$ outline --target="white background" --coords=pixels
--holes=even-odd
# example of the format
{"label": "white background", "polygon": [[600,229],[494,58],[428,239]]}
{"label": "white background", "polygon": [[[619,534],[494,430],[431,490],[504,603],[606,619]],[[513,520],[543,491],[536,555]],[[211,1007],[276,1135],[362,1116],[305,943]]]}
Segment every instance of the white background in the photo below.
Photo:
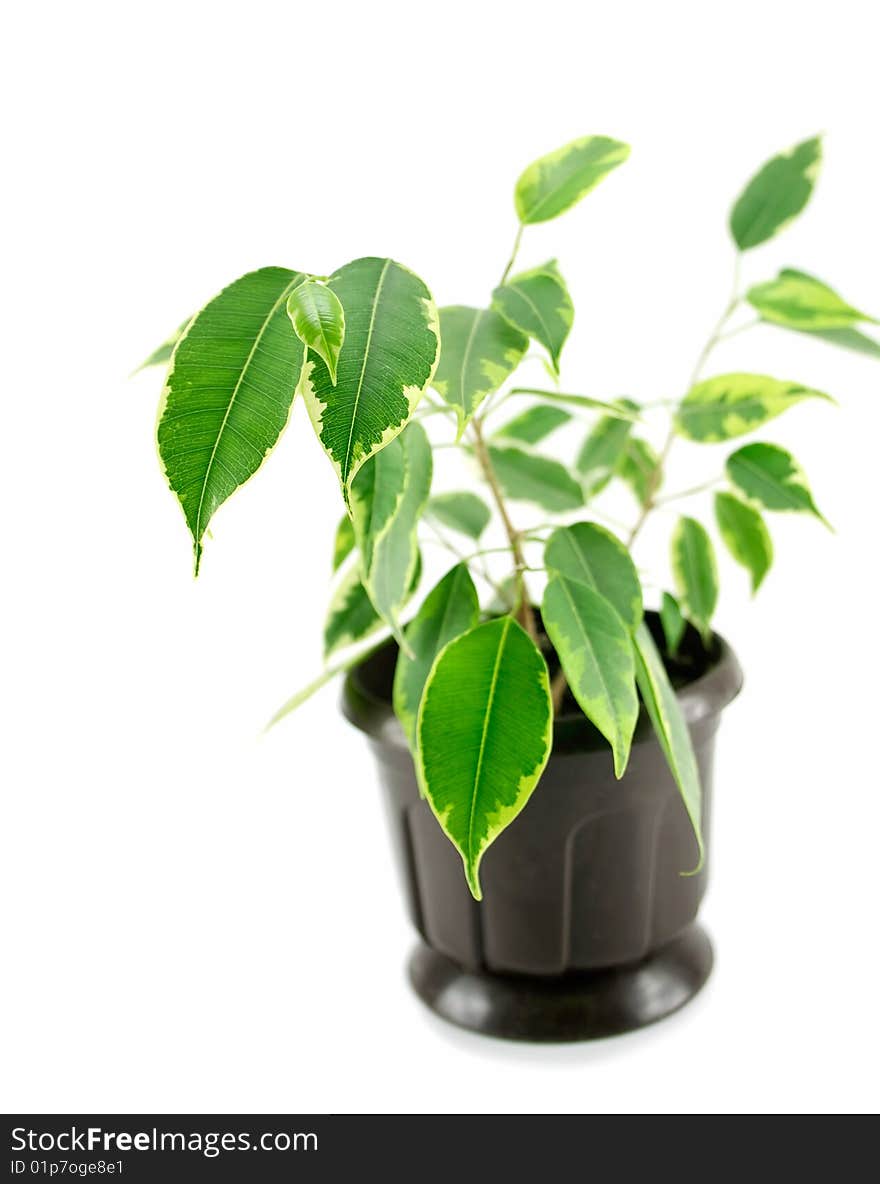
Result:
{"label": "white background", "polygon": [[[169,330],[228,281],[251,268],[275,263],[325,273],[358,254],[391,254],[425,276],[440,303],[485,301],[506,257],[514,229],[511,187],[526,162],[580,133],[601,132],[632,142],[632,160],[567,217],[527,231],[523,263],[559,255],[579,310],[562,377],[567,388],[648,399],[678,394],[727,293],[732,256],[724,221],[739,187],[768,155],[820,130],[828,132],[824,172],[808,213],[746,263],[750,283],[788,264],[812,271],[879,315],[876,15],[870,3],[604,4],[177,3],[20,5],[6,18],[1,75],[7,124],[3,199],[4,491],[2,1107],[6,1109],[142,1111],[572,1111],[863,1110],[876,1108],[877,1000],[877,481],[880,363],[767,328],[731,341],[712,367],[763,370],[830,390],[841,406],[804,405],[762,433],[797,454],[837,535],[806,519],[773,518],[778,565],[753,604],[742,572],[726,561],[719,627],[733,640],[747,673],[747,690],[725,717],[720,745],[711,890],[703,913],[717,943],[717,972],[698,1002],[656,1029],[597,1045],[554,1049],[511,1047],[457,1033],[429,1017],[404,984],[403,963],[413,937],[402,915],[376,783],[362,738],[339,719],[331,690],[262,741],[258,731],[278,702],[318,670],[331,531],[341,509],[333,475],[299,405],[284,440],[258,477],[218,514],[196,584],[183,519],[158,470],[152,435],[161,374],[125,375]],[[714,473],[718,452],[681,445],[681,483]],[[638,556],[664,576],[666,519],[657,518]]]}

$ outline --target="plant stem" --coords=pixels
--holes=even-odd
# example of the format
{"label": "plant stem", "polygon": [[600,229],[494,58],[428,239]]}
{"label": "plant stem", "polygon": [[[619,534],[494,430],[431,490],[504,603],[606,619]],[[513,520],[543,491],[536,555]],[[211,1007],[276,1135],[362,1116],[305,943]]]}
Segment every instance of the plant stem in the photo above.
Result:
{"label": "plant stem", "polygon": [[529,602],[524,577],[524,572],[527,566],[522,546],[522,537],[511,521],[502,492],[483,437],[481,421],[475,417],[471,422],[475,455],[484,477],[490,489],[510,545],[515,567],[514,575],[517,594],[517,618],[532,639],[537,645],[538,638],[537,627],[533,610]]}
{"label": "plant stem", "polygon": [[521,243],[524,228],[524,224],[520,222],[516,235],[512,251],[509,259],[499,282],[499,286],[504,284],[510,273],[516,260]]}
{"label": "plant stem", "polygon": [[722,477],[718,477],[678,492],[662,496],[655,497],[653,501],[654,507],[659,507],[671,502],[687,498],[711,489],[721,482]]}
{"label": "plant stem", "polygon": [[[740,303],[740,272],[741,254],[737,252],[735,259],[732,289],[728,303],[699,354],[689,382],[688,389],[692,388],[699,379],[706,361],[714,348],[722,338],[726,324]],[[627,540],[627,547],[631,548],[657,502],[655,495],[676,436],[674,415],[657,461],[647,481],[645,502]]]}

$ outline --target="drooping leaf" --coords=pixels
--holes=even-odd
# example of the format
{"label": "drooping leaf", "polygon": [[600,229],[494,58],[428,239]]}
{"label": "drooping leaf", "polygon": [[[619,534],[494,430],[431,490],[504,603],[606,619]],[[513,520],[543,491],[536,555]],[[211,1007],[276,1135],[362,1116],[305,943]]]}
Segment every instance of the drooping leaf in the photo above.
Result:
{"label": "drooping leaf", "polygon": [[471,892],[477,900],[482,899],[478,867],[487,848],[520,813],[537,784],[550,753],[552,738],[552,707],[546,662],[530,638],[509,616],[481,624],[448,644],[438,655],[425,686],[417,723],[417,766],[421,787],[440,825],[460,853]]}
{"label": "drooping leaf", "polygon": [[799,464],[789,452],[775,445],[757,442],[743,447],[731,455],[726,462],[726,471],[730,480],[745,496],[771,511],[793,511],[811,513],[827,526],[830,525],[815,504],[804,473]]}
{"label": "drooping leaf", "polygon": [[640,417],[637,409],[633,410],[636,405],[626,400],[607,401],[584,395],[529,387],[516,387],[509,392],[513,396],[530,395],[549,403],[570,406],[575,409],[587,412],[599,411],[609,416],[633,422],[637,422]]}
{"label": "drooping leaf", "polygon": [[675,526],[671,541],[671,561],[678,597],[688,618],[700,631],[706,643],[711,634],[711,622],[717,603],[719,589],[717,567],[713,546],[705,528],[693,518],[682,516]]}
{"label": "drooping leaf", "polygon": [[559,462],[512,446],[490,445],[488,449],[491,462],[504,493],[511,499],[533,502],[547,510],[556,512],[579,508],[583,503],[583,494],[579,484]]}
{"label": "drooping leaf", "polygon": [[[352,514],[363,562],[363,583],[376,609],[400,640],[399,611],[408,598],[418,559],[417,527],[429,497],[432,474],[432,451],[424,429],[418,421],[411,421],[399,435],[362,467],[352,486]],[[389,468],[393,469],[386,485]]]}
{"label": "drooping leaf", "polygon": [[752,593],[756,593],[772,563],[773,551],[772,540],[763,519],[758,511],[731,493],[720,491],[715,494],[715,515],[720,534],[728,550],[736,562],[748,570],[752,580]]}
{"label": "drooping leaf", "polygon": [[667,650],[670,656],[674,657],[684,636],[686,628],[686,623],[677,600],[669,592],[663,591],[661,605],[659,613]]}
{"label": "drooping leaf", "polygon": [[343,575],[332,596],[324,626],[324,658],[328,658],[335,652],[368,636],[380,627],[382,622],[362,582],[358,565],[353,565]]}
{"label": "drooping leaf", "polygon": [[478,541],[491,519],[491,511],[481,497],[469,491],[460,491],[436,495],[430,499],[427,509],[427,515],[443,525]]}
{"label": "drooping leaf", "polygon": [[[629,421],[604,415],[590,431],[583,443],[576,460],[576,468],[581,477],[586,497],[596,496],[605,487],[624,458],[633,425]],[[633,411],[638,412],[637,405],[628,400],[621,400],[622,405]]]}
{"label": "drooping leaf", "polygon": [[338,524],[334,540],[333,563],[333,572],[337,570],[352,551],[355,545],[354,527],[348,515],[344,515]]}
{"label": "drooping leaf", "polygon": [[702,866],[704,855],[702,832],[702,797],[698,767],[689,731],[661,658],[647,625],[643,622],[635,633],[636,680],[657,737],[679,790],[694,831],[699,853],[698,863],[693,872],[699,871]]}
{"label": "drooping leaf", "polygon": [[526,168],[517,181],[515,193],[515,204],[518,217],[523,224],[537,223],[552,219],[570,208],[589,192],[610,172],[628,158],[630,149],[628,145],[604,136],[587,136],[572,141],[561,148],[538,159]]}
{"label": "drooping leaf", "polygon": [[624,453],[617,465],[617,473],[632,491],[640,505],[644,507],[662,486],[663,474],[660,468],[660,458],[652,446],[642,438],[632,437],[627,441]]}
{"label": "drooping leaf", "polygon": [[783,269],[776,279],[754,286],[747,291],[746,298],[764,320],[786,327],[807,332],[850,328],[862,321],[877,323],[876,319],[847,303],[832,289],[821,281],[805,273],[791,269]]}
{"label": "drooping leaf", "polygon": [[200,564],[203,537],[214,511],[259,468],[287,423],[294,394],[303,369],[304,347],[293,331],[286,313],[287,297],[304,278],[302,273],[279,268],[267,268],[247,274],[227,287],[195,316],[176,345],[166,381],[157,432],[159,452],[168,481],[180,502],[193,538],[196,575]]}
{"label": "drooping leaf", "polygon": [[539,343],[548,351],[554,371],[558,374],[560,354],[572,326],[574,317],[573,303],[555,260],[513,277],[493,291],[492,306],[518,329]]}
{"label": "drooping leaf", "polygon": [[474,413],[485,398],[499,388],[520,363],[528,347],[528,338],[495,310],[451,305],[440,310],[441,355],[432,385],[442,399],[456,411],[460,436]]}
{"label": "drooping leaf", "polygon": [[823,392],[792,382],[775,379],[764,375],[733,373],[710,378],[692,387],[679,406],[676,415],[676,428],[681,435],[695,442],[716,443],[748,433],[805,399],[816,398],[833,401]]}
{"label": "drooping leaf", "polygon": [[811,195],[821,162],[823,144],[818,136],[803,142],[767,162],[748,184],[733,207],[730,219],[730,229],[735,242],[741,250],[753,248],[768,240],[786,226],[805,206]]}
{"label": "drooping leaf", "polygon": [[632,644],[627,626],[609,602],[589,585],[554,573],[546,586],[542,607],[542,621],[559,658],[571,691],[585,715],[611,744],[613,754],[615,775],[621,778],[626,768],[639,709],[634,679],[635,673]]}
{"label": "drooping leaf", "polygon": [[519,414],[493,433],[493,438],[530,444],[536,444],[571,420],[571,415],[561,407],[546,405],[536,405]]}
{"label": "drooping leaf", "polygon": [[380,451],[402,430],[434,374],[439,347],[436,309],[427,286],[413,273],[390,259],[364,258],[345,265],[327,283],[342,305],[345,319],[345,337],[338,359],[336,385],[324,361],[311,350],[303,372],[302,390],[313,426],[340,479],[344,495],[348,501],[352,482],[362,464],[373,454]]}
{"label": "drooping leaf", "polygon": [[585,584],[607,600],[628,628],[634,630],[643,617],[642,592],[637,572],[626,546],[611,532],[592,522],[582,522],[558,528],[551,534],[545,547],[544,560],[548,573],[563,577],[567,580]]}
{"label": "drooping leaf", "polygon": [[164,364],[170,361],[175,345],[185,331],[189,323],[189,319],[184,322],[167,338],[132,372],[132,376],[145,369]]}
{"label": "drooping leaf", "polygon": [[428,595],[414,618],[406,628],[406,639],[410,653],[401,650],[397,660],[393,688],[393,707],[411,745],[414,749],[417,716],[425,682],[438,654],[449,642],[477,625],[480,611],[477,593],[466,564],[459,564],[448,572]]}
{"label": "drooping leaf", "polygon": [[287,310],[295,331],[304,344],[321,358],[327,367],[332,385],[336,385],[337,364],[345,333],[345,318],[343,306],[334,291],[327,285],[314,280],[308,280],[293,290],[288,299]]}
{"label": "drooping leaf", "polygon": [[[850,351],[874,358],[880,358],[880,342],[860,331],[852,328],[845,329],[819,330],[809,331],[809,336]],[[808,332],[803,330],[797,330],[801,332]]]}

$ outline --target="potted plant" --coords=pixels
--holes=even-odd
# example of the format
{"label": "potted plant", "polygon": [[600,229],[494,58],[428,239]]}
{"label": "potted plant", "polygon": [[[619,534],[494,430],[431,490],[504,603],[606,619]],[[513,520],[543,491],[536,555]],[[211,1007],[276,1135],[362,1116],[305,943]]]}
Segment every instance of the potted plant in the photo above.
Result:
{"label": "potted plant", "polygon": [[[823,521],[798,462],[778,443],[749,436],[795,404],[829,399],[804,383],[747,372],[706,374],[714,345],[757,319],[852,349],[879,349],[858,325],[871,319],[810,274],[788,269],[744,288],[739,262],[798,215],[810,197],[822,157],[820,139],[809,139],[766,163],[742,191],[729,216],[736,263],[733,290],[683,392],[670,403],[596,398],[559,387],[560,358],[575,315],[563,274],[554,260],[522,271],[515,266],[525,228],[564,214],[628,158],[625,143],[590,135],[532,163],[515,184],[517,228],[512,254],[484,307],[437,307],[423,279],[390,258],[359,258],[327,276],[272,266],[230,283],[147,361],[169,363],[157,430],[160,459],[191,531],[198,574],[208,525],[220,504],[255,473],[285,428],[294,397],[304,399],[316,437],[338,475],[342,515],[334,541],[335,584],[324,630],[327,669],[276,713],[278,720],[336,675],[344,673],[343,713],[369,736],[385,788],[410,914],[423,940],[410,965],[414,988],[436,1011],[460,1025],[501,1036],[541,1040],[580,1039],[627,1030],[666,1016],[697,992],[711,970],[711,946],[695,919],[704,890],[714,737],[721,711],[741,687],[737,659],[711,626],[719,590],[712,536],[691,512],[674,518],[670,536],[672,589],[649,585],[631,557],[643,526],[656,507],[703,494],[715,533],[758,590],[773,560],[767,515],[801,511]],[[709,479],[700,488],[669,492],[673,448],[693,443],[710,457]],[[468,455],[479,488],[432,494],[432,475],[452,445]],[[423,543],[430,539],[455,554],[419,604]],[[608,523],[602,494],[613,482],[628,487],[634,504],[627,527]],[[544,356],[550,379],[539,387],[518,382],[517,370],[534,349]],[[554,444],[563,429],[580,433],[575,463],[562,463]],[[666,424],[658,451],[645,436],[659,419]],[[656,589],[650,611],[642,587]]]}

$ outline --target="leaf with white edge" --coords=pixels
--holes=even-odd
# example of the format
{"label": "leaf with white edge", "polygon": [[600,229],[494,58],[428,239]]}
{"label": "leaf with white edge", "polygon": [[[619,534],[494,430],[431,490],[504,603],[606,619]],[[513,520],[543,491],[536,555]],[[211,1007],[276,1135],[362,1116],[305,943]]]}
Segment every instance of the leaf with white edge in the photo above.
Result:
{"label": "leaf with white edge", "polygon": [[698,850],[698,862],[691,874],[698,872],[703,866],[704,848],[702,834],[702,797],[698,765],[689,731],[660,655],[647,625],[643,622],[636,632],[634,640],[637,683],[650,720],[679,790],[694,832]]}
{"label": "leaf with white edge", "polygon": [[604,528],[592,522],[582,522],[558,528],[550,536],[544,550],[544,564],[551,576],[557,575],[590,587],[608,601],[628,628],[634,630],[643,617],[643,602],[639,577],[628,550],[621,540]]}
{"label": "leaf with white edge", "polygon": [[675,657],[686,630],[686,622],[676,599],[670,592],[663,591],[659,613],[667,650],[670,656]]}
{"label": "leaf with white edge", "polygon": [[491,511],[483,499],[469,491],[443,493],[432,497],[428,504],[426,513],[429,518],[476,541],[480,538],[490,521]]}
{"label": "leaf with white edge", "polygon": [[617,466],[617,474],[628,486],[639,503],[643,508],[661,487],[664,475],[660,467],[660,457],[648,442],[640,438],[635,437],[628,440],[624,453]]}
{"label": "leaf with white edge", "polygon": [[354,548],[355,544],[354,527],[348,515],[344,515],[338,524],[334,540],[333,563],[333,571],[336,572]]}
{"label": "leaf with white edge", "polygon": [[714,550],[708,534],[703,526],[693,518],[682,516],[678,521],[673,532],[671,542],[671,562],[678,595],[686,616],[699,629],[706,644],[711,636],[711,620],[717,605],[719,589],[717,567]]}
{"label": "leaf with white edge", "polygon": [[308,280],[293,291],[288,299],[287,308],[294,330],[307,347],[317,353],[327,367],[332,385],[336,385],[338,357],[343,344],[345,331],[345,318],[343,306],[334,291],[327,285],[314,280]]}
{"label": "leaf with white edge", "polygon": [[554,260],[541,266],[514,276],[493,291],[492,306],[518,329],[539,343],[548,351],[554,372],[558,374],[560,354],[573,324],[574,307],[563,278]]}
{"label": "leaf with white edge", "polygon": [[437,313],[429,290],[418,276],[391,259],[363,258],[345,265],[329,279],[328,286],[343,305],[346,335],[338,358],[335,386],[325,362],[311,350],[303,372],[301,387],[313,426],[338,475],[348,503],[352,481],[365,460],[382,449],[402,430],[433,376],[439,348]]}
{"label": "leaf with white edge", "polygon": [[607,739],[612,747],[615,774],[619,779],[626,769],[639,710],[632,645],[627,626],[609,602],[589,585],[554,574],[546,586],[542,606],[542,621],[559,658],[570,689],[585,715]]}
{"label": "leaf with white edge", "polygon": [[752,592],[756,593],[772,564],[773,550],[771,537],[764,521],[759,512],[733,494],[721,491],[716,493],[714,507],[719,532],[731,556],[751,574]]}
{"label": "leaf with white edge", "polygon": [[822,158],[822,145],[820,137],[814,137],[769,160],[750,181],[733,207],[730,218],[730,229],[737,246],[742,250],[750,249],[770,239],[788,224],[805,206],[811,196]]}
{"label": "leaf with white edge", "polygon": [[640,418],[638,410],[630,409],[636,406],[626,400],[606,401],[578,394],[527,387],[516,387],[509,392],[511,396],[530,395],[552,404],[558,404],[587,412],[599,411],[609,416],[636,423]]}
{"label": "leaf with white edge", "polygon": [[519,414],[494,432],[493,439],[503,439],[532,445],[538,443],[558,429],[571,421],[571,415],[561,407],[546,405],[536,405]]}
{"label": "leaf with white edge", "polygon": [[605,136],[587,136],[575,140],[535,161],[526,168],[517,181],[515,192],[516,212],[522,224],[538,223],[554,218],[569,209],[596,186],[604,177],[628,158],[630,151],[629,145]]}
{"label": "leaf with white edge", "polygon": [[726,462],[726,472],[732,483],[749,499],[772,511],[811,513],[831,529],[830,525],[816,506],[803,470],[791,454],[779,446],[758,442],[745,446],[731,455]]}
{"label": "leaf with white edge", "polygon": [[[624,458],[633,426],[631,422],[614,417],[603,416],[590,431],[583,443],[574,464],[581,478],[587,498],[595,496],[606,486]],[[621,400],[621,405],[637,413],[637,405],[628,400]]]}
{"label": "leaf with white edge", "polygon": [[692,387],[680,404],[676,413],[676,430],[684,437],[695,442],[715,443],[749,433],[804,400],[815,398],[834,402],[826,393],[792,382],[756,374],[733,373],[707,379]]}
{"label": "leaf with white edge", "polygon": [[473,415],[485,398],[497,390],[522,361],[528,347],[528,338],[493,309],[480,309],[463,306],[451,306],[440,309],[439,320],[442,345],[439,364],[432,385],[444,401],[456,411],[459,438]]}
{"label": "leaf with white edge", "polygon": [[193,318],[174,350],[165,386],[157,431],[158,448],[168,481],[180,502],[193,538],[196,575],[200,564],[203,536],[216,509],[256,472],[286,426],[297,385],[303,372],[304,346],[293,331],[286,313],[287,296],[305,279],[302,273],[280,268],[267,268],[245,275],[227,287]]}
{"label": "leaf with white edge", "polygon": [[437,656],[448,643],[478,624],[480,612],[478,596],[466,564],[459,564],[448,572],[428,595],[416,615],[406,628],[406,639],[410,653],[401,650],[396,663],[392,700],[395,712],[413,749],[415,745],[417,716],[425,683]]}
{"label": "leaf with white edge", "polygon": [[189,324],[189,319],[184,322],[166,339],[132,372],[132,376],[145,369],[165,364],[170,361],[175,346]]}
{"label": "leaf with white edge", "polygon": [[324,626],[324,658],[328,658],[334,653],[368,636],[381,627],[382,622],[362,582],[358,565],[352,565],[343,575],[331,599]]}
{"label": "leaf with white edge", "polygon": [[550,755],[553,716],[548,673],[543,656],[522,628],[508,616],[481,624],[449,643],[438,655],[426,682],[417,721],[417,769],[422,790],[441,827],[462,857],[466,878],[474,898],[482,899],[478,867],[487,848],[520,813],[537,784]]}
{"label": "leaf with white edge", "polygon": [[746,294],[746,299],[765,321],[801,331],[829,330],[849,328],[863,321],[878,323],[875,318],[850,305],[831,288],[819,280],[805,273],[791,269],[783,269],[776,279],[753,286]]}
{"label": "leaf with white edge", "polygon": [[532,502],[551,512],[558,512],[580,508],[583,504],[583,495],[580,485],[559,462],[512,446],[489,445],[488,451],[493,468],[504,493],[513,500],[520,500]]}
{"label": "leaf with white edge", "polygon": [[[363,560],[363,583],[376,609],[400,641],[399,611],[408,598],[418,559],[417,530],[419,521],[429,498],[432,475],[432,451],[424,429],[416,420],[412,423],[361,469],[352,487],[352,507],[353,521]],[[382,479],[389,469],[389,460],[395,468],[387,490]],[[402,484],[398,484],[398,472],[402,473]]]}

